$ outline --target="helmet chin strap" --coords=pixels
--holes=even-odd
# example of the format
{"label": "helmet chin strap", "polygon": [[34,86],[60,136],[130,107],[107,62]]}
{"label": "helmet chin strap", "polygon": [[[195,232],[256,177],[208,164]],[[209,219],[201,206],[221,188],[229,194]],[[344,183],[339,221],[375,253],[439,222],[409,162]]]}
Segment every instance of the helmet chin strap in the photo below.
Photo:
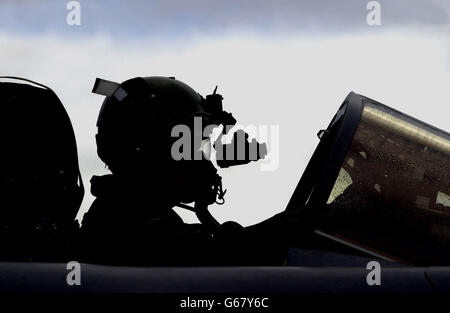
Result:
{"label": "helmet chin strap", "polygon": [[200,199],[195,201],[194,207],[178,202],[176,206],[189,210],[195,213],[200,222],[212,232],[213,232],[219,228],[220,224],[211,214],[208,209],[209,204],[214,203],[221,205],[225,202],[224,196],[227,190],[223,191],[221,178],[218,174],[216,177],[216,181],[213,186],[213,191],[217,200],[205,199]]}
{"label": "helmet chin strap", "polygon": [[221,224],[212,216],[208,209],[208,204],[202,201],[196,201],[194,205],[194,207],[181,203],[177,203],[176,206],[189,210],[195,213],[200,222],[205,226],[212,232],[213,232],[219,228]]}
{"label": "helmet chin strap", "polygon": [[220,226],[220,224],[211,214],[208,209],[208,204],[204,202],[200,201],[196,201],[194,207],[196,211],[196,215],[200,222],[204,225],[210,230],[213,231],[217,230]]}

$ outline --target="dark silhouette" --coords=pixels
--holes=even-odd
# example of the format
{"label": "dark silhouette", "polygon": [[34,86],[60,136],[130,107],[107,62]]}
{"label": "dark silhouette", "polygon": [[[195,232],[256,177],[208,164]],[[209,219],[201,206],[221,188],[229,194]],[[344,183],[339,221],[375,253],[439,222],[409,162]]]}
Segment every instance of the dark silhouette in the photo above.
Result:
{"label": "dark silhouette", "polygon": [[54,92],[46,86],[24,79],[12,77],[0,77],[11,79],[17,79],[24,83],[0,82],[0,129],[2,148],[2,155],[0,165],[0,195],[1,199],[0,222],[0,240],[1,250],[0,259],[5,260],[56,260],[67,259],[72,252],[70,244],[78,228],[75,218],[84,195],[84,191],[79,170],[75,137],[70,120],[62,104]]}
{"label": "dark silhouette", "polygon": [[[203,132],[209,125],[223,125],[225,130],[236,123],[234,117],[222,109],[222,96],[215,92],[204,98],[187,85],[173,78],[161,77],[137,77],[120,84],[97,79],[93,92],[107,96],[98,117],[97,152],[113,174],[100,177],[93,176],[91,190],[96,199],[89,210],[84,216],[82,224],[84,255],[89,261],[126,264],[171,265],[205,265],[282,264],[287,251],[287,239],[292,231],[298,229],[295,213],[283,212],[260,224],[245,228],[235,222],[227,222],[221,225],[209,214],[208,205],[224,201],[225,192],[222,188],[221,178],[212,162],[204,157],[197,159],[201,141],[209,137],[210,131]],[[216,162],[222,167],[244,164],[264,157],[266,147],[254,141],[249,142],[246,134],[238,133],[245,138],[244,147],[256,153],[245,153],[244,159],[236,158],[239,148],[236,139],[226,148],[218,139],[214,144],[217,149],[228,150],[234,145],[236,149],[231,157]],[[180,138],[173,135],[172,131],[176,125],[185,125],[193,135],[178,152],[188,157],[180,159],[173,155],[173,147]],[[197,214],[201,224],[185,224],[172,208],[176,206],[192,210]],[[196,129],[196,118],[201,119],[202,129]],[[258,208],[242,208],[256,211]],[[193,208],[187,203],[195,203]]]}

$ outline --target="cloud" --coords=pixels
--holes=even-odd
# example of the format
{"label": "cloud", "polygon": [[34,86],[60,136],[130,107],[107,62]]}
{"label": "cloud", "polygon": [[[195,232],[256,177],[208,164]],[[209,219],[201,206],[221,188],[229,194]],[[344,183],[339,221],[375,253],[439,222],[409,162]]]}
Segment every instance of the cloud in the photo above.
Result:
{"label": "cloud", "polygon": [[[293,34],[316,35],[328,35],[371,31],[366,22],[367,9],[365,0],[352,0],[340,1],[330,0],[310,1],[288,0],[271,1],[267,0],[232,0],[222,1],[200,0],[159,0],[149,1],[139,0],[131,1],[109,0],[80,0],[82,11],[82,27],[71,27],[66,25],[66,1],[54,0],[40,1],[1,1],[0,6],[0,26],[3,31],[33,33],[54,32],[76,36],[81,36],[94,33],[105,33],[122,39],[139,37],[175,39],[186,38],[197,35],[218,36],[237,32],[270,36],[288,36]],[[449,25],[450,2],[445,0],[397,0],[393,1],[381,0],[382,24],[384,28],[413,27],[441,27]]]}

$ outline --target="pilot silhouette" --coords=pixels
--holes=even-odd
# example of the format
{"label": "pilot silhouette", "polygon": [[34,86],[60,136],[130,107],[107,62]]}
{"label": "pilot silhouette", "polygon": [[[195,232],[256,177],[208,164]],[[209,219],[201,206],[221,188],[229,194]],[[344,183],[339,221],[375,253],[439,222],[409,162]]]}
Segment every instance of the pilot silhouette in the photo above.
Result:
{"label": "pilot silhouette", "polygon": [[[279,214],[259,224],[245,228],[235,222],[218,223],[208,211],[208,205],[217,202],[222,202],[225,194],[217,169],[208,157],[194,158],[203,144],[210,139],[211,131],[205,131],[206,126],[233,126],[236,122],[233,116],[222,108],[222,96],[215,92],[204,98],[187,85],[171,77],[136,77],[120,84],[104,80],[97,79],[93,92],[106,96],[97,121],[98,132],[96,136],[98,154],[112,173],[101,177],[93,176],[91,182],[91,192],[97,198],[83,218],[82,229],[85,246],[85,256],[89,261],[115,263],[136,263],[160,265],[193,265],[282,264],[286,253],[287,238],[296,221],[291,212]],[[247,151],[244,158],[236,159],[236,152],[233,157],[216,162],[222,167],[244,164],[264,157],[266,145],[248,140],[248,136],[242,132],[235,132],[232,144],[239,148],[236,141],[237,134],[243,135],[245,148],[249,151],[254,151],[252,158]],[[181,124],[201,138],[188,140],[191,144],[183,147],[181,153],[188,158],[174,158],[174,145],[179,139],[172,131]],[[197,224],[185,224],[174,210],[176,206],[194,211],[201,223]],[[226,146],[218,140],[213,143],[216,148],[226,150]],[[202,129],[195,129],[196,119],[201,119]],[[196,203],[192,208],[188,203]]]}
{"label": "pilot silhouette", "polygon": [[78,229],[78,223],[74,220],[83,198],[84,191],[78,165],[77,150],[74,132],[69,118],[62,104],[54,92],[46,86],[21,78],[3,76],[2,79],[18,79],[22,83],[1,82],[0,128],[2,147],[2,162],[0,162],[0,195],[1,199],[0,222],[0,243],[2,248],[1,259],[10,260],[60,260],[69,258],[72,249],[68,245]]}

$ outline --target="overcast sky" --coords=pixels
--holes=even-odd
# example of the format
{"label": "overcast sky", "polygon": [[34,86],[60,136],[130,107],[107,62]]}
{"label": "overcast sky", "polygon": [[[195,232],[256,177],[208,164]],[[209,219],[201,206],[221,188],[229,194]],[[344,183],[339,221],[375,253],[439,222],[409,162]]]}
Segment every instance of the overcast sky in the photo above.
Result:
{"label": "overcast sky", "polygon": [[[66,25],[66,1],[2,0],[0,4],[0,74],[23,76],[51,86],[59,96],[69,112],[77,135],[82,173],[87,183],[92,175],[107,172],[97,157],[94,137],[96,130],[95,123],[103,98],[90,93],[95,77],[121,81],[137,76],[174,76],[190,85],[203,95],[210,93],[216,84],[224,97],[224,105],[243,125],[277,125],[280,131],[279,168],[271,172],[261,172],[258,163],[222,171],[225,186],[228,190],[225,206],[213,208],[213,213],[221,221],[236,220],[246,225],[260,221],[284,209],[317,143],[316,131],[326,126],[345,97],[352,90],[377,100],[449,132],[450,94],[450,1],[381,1],[381,26],[367,26],[367,1],[352,0],[344,1],[229,1],[167,1],[81,1],[81,26]],[[93,199],[88,191],[79,217],[86,211]],[[188,222],[193,220],[188,214],[182,213]]]}
{"label": "overcast sky", "polygon": [[[65,22],[65,4],[70,1],[58,0],[2,0],[0,16],[2,27],[7,31],[40,33],[48,31],[61,33],[84,34],[95,32],[103,32],[115,36],[138,38],[142,36],[153,38],[182,39],[190,35],[203,34],[219,36],[231,32],[247,32],[261,33],[279,36],[289,36],[296,33],[341,33],[363,31],[369,31],[365,23],[367,1],[357,0],[347,0],[343,1],[327,0],[310,1],[284,0],[271,1],[261,0],[174,0],[147,1],[143,0],[128,1],[120,0],[92,0],[78,1],[82,5],[83,27],[76,29],[68,28]],[[383,9],[383,25],[390,27],[398,26],[419,27],[438,25],[448,25],[449,19],[450,2],[445,0],[387,0],[379,1]]]}

